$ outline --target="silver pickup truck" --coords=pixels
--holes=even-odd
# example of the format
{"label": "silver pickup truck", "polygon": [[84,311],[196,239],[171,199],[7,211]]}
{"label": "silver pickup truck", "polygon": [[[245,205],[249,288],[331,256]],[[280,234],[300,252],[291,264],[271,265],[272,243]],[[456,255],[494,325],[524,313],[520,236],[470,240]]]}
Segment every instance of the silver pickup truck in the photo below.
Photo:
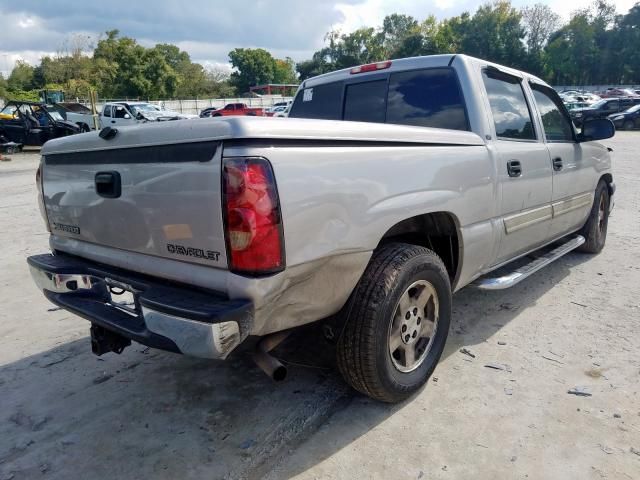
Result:
{"label": "silver pickup truck", "polygon": [[609,150],[597,141],[614,135],[610,120],[589,120],[578,133],[557,93],[537,77],[464,55],[440,55],[380,62],[322,75],[303,82],[285,119],[233,117],[115,128],[49,141],[44,147],[37,177],[42,214],[50,232],[51,253],[29,257],[28,262],[36,284],[50,301],[90,321],[93,353],[121,352],[132,340],[156,348],[205,358],[224,359],[249,336],[260,336],[254,356],[260,366],[279,380],[287,371],[269,352],[293,328],[330,317],[337,342],[337,363],[347,382],[362,393],[389,403],[403,400],[427,381],[443,351],[450,325],[452,293],[471,283],[485,290],[508,288],[574,248],[594,254],[603,248],[615,190]]}

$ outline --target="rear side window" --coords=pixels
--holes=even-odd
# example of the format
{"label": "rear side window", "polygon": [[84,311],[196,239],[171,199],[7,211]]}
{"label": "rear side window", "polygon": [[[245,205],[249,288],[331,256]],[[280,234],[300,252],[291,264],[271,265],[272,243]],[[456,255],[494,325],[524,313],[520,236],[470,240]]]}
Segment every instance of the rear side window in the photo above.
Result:
{"label": "rear side window", "polygon": [[387,79],[347,85],[345,97],[344,120],[377,123],[384,123],[385,119],[385,108],[387,88]]}
{"label": "rear side window", "polygon": [[463,130],[469,130],[463,99],[455,72],[448,67],[393,73],[390,77],[386,123]]}
{"label": "rear side window", "polygon": [[335,120],[342,120],[342,98],[343,82],[336,82],[325,84],[303,89],[297,95],[290,111],[289,117]]}
{"label": "rear side window", "polygon": [[111,117],[111,106],[109,105],[103,107],[103,116],[106,117]]}
{"label": "rear side window", "polygon": [[531,114],[523,90],[520,79],[503,73],[483,70],[483,80],[488,96],[496,131],[496,135],[500,138],[522,140],[536,140]]}
{"label": "rear side window", "polygon": [[470,130],[463,97],[455,70],[447,67],[441,67],[393,73],[380,79],[380,74],[376,74],[377,80],[367,81],[367,76],[363,76],[361,83],[346,83],[341,81],[303,89],[298,92],[288,117],[357,121],[406,125],[463,130]]}

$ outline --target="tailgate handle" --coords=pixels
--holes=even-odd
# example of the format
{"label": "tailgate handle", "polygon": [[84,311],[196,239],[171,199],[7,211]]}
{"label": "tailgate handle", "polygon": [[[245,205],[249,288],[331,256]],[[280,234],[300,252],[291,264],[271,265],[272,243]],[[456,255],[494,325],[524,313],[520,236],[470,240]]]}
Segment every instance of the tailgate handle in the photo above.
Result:
{"label": "tailgate handle", "polygon": [[101,196],[107,198],[118,198],[121,194],[121,178],[119,172],[115,171],[96,172],[95,179],[96,193]]}

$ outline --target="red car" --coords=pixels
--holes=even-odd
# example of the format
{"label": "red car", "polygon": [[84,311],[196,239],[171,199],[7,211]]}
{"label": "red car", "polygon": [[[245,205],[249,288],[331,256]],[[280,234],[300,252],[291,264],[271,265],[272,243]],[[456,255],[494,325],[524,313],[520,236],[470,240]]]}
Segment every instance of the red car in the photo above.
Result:
{"label": "red car", "polygon": [[200,113],[200,117],[233,116],[264,116],[264,108],[252,108],[243,103],[231,103],[220,109],[207,109]]}

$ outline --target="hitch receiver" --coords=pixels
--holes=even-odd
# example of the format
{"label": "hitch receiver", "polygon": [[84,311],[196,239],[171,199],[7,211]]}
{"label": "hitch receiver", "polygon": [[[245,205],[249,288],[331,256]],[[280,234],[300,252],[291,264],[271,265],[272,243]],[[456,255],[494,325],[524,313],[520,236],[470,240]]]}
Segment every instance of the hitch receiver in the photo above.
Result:
{"label": "hitch receiver", "polygon": [[90,328],[91,341],[92,351],[95,355],[100,356],[106,353],[113,352],[119,354],[127,347],[131,345],[131,340],[104,328],[94,324]]}

